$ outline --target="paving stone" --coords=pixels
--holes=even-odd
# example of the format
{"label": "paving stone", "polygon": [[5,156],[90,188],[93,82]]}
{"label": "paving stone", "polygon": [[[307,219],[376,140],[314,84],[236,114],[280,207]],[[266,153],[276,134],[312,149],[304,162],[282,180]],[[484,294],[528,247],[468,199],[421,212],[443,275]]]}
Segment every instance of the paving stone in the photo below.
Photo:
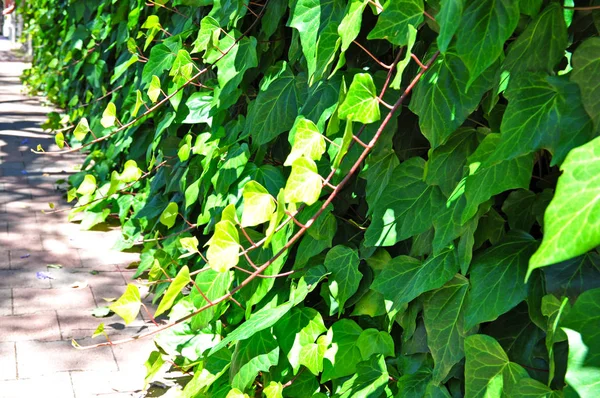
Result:
{"label": "paving stone", "polygon": [[111,250],[106,250],[106,247],[102,247],[98,246],[94,248],[78,249],[81,261],[83,267],[96,269],[99,270],[107,270],[125,268],[134,262],[139,261],[139,253],[118,252]]}
{"label": "paving stone", "polygon": [[55,311],[48,311],[50,312],[37,313],[25,315],[16,315],[0,317],[0,342],[9,342],[35,340],[44,341],[53,341],[60,340],[61,336],[59,326],[58,319]]}
{"label": "paving stone", "polygon": [[72,388],[71,379],[69,373],[59,373],[54,375],[42,377],[38,377],[29,379],[9,381],[0,381],[0,393],[3,398],[33,398],[37,397],[52,398],[74,398],[74,394]]}
{"label": "paving stone", "polygon": [[122,397],[138,397],[142,396],[142,390],[144,386],[144,382],[145,372],[141,371],[116,372],[112,372],[90,371],[92,372],[72,372],[71,377],[76,398],[101,397],[121,398]]}
{"label": "paving stone", "polygon": [[12,313],[12,290],[10,289],[0,289],[0,316],[4,316],[11,315]]}
{"label": "paving stone", "polygon": [[[133,336],[156,327],[152,324],[147,325],[140,315],[130,325],[125,325],[124,320],[115,314],[108,317],[98,318],[92,316],[92,310],[81,310],[57,310],[62,339],[80,339],[90,337],[94,332],[100,323],[104,323],[105,331],[109,336]],[[103,340],[103,337],[99,337],[93,340],[99,342]],[[99,303],[99,306],[107,306],[111,303]]]}
{"label": "paving stone", "polygon": [[22,250],[14,250],[10,252],[10,268],[14,270],[17,269],[30,269],[39,267],[45,270],[51,271],[53,269],[48,269],[48,264],[56,264],[61,265],[65,268],[80,268],[81,264],[78,252],[74,249],[64,253],[56,253],[49,251],[34,251],[20,249]]}
{"label": "paving stone", "polygon": [[[117,371],[118,369],[110,346],[106,346],[87,350],[79,350],[73,347],[71,341],[53,341],[49,342],[29,341],[24,341],[20,342],[16,342],[16,349],[18,376],[20,378],[28,378],[60,372],[73,371],[87,371],[91,370],[104,371]],[[79,344],[83,346],[95,344],[96,341],[89,339],[78,340]]]}
{"label": "paving stone", "polygon": [[9,251],[7,250],[0,250],[0,270],[6,270],[10,268],[10,260]]}
{"label": "paving stone", "polygon": [[22,314],[61,309],[75,309],[73,308],[88,309],[95,308],[95,302],[90,288],[75,289],[71,288],[53,289],[41,289],[17,288],[13,290],[13,308],[14,314]]}
{"label": "paving stone", "polygon": [[[126,343],[114,345],[112,348],[117,362],[120,369],[125,369],[140,370],[145,368],[143,364],[146,362],[151,352],[157,350],[153,340],[152,336],[135,340]],[[124,339],[131,336],[123,335],[114,335],[111,339],[116,340]]]}
{"label": "paving stone", "polygon": [[46,278],[51,277],[50,273],[45,273],[46,267],[34,267],[30,269],[8,270],[0,270],[0,289],[15,288],[45,288],[49,289],[51,287],[50,280]]}
{"label": "paving stone", "polygon": [[[5,380],[12,380],[17,378],[16,370],[15,342],[0,342],[0,381]],[[0,388],[0,394],[2,394],[2,390]]]}

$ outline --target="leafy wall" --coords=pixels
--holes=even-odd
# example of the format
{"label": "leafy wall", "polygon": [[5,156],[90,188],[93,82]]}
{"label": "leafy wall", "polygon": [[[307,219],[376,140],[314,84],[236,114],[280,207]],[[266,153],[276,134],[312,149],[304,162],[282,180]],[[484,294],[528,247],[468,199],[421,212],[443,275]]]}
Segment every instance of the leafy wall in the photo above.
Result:
{"label": "leafy wall", "polygon": [[[194,374],[179,394],[184,397],[502,397],[600,397],[600,258],[596,248],[600,242],[600,14],[598,3],[537,0],[323,0],[103,0],[97,1],[41,0],[24,4],[35,42],[35,61],[26,78],[32,90],[43,92],[65,112],[51,114],[46,127],[54,129],[59,152],[39,147],[40,157],[83,150],[88,154],[83,171],[71,178],[68,199],[75,202],[71,215],[88,229],[113,217],[121,221],[123,233],[117,249],[142,248],[137,275],[150,281],[158,310],[170,322],[155,337],[157,350],[149,354],[147,382],[168,365]],[[131,284],[124,296],[110,307],[128,322],[140,311],[140,292]]]}

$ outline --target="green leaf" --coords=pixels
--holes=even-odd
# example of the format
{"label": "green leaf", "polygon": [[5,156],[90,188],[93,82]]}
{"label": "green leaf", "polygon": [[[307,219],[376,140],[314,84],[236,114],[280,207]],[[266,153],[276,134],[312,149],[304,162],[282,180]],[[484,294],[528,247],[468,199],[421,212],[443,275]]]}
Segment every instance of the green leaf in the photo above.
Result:
{"label": "green leaf", "polygon": [[358,36],[360,32],[363,11],[368,3],[368,0],[351,0],[348,5],[346,14],[336,30],[341,38],[341,51],[344,52],[348,49],[350,45]]}
{"label": "green leaf", "polygon": [[175,224],[179,209],[177,203],[173,202],[170,202],[160,215],[160,223],[164,225],[169,229],[173,227]]}
{"label": "green leaf", "polygon": [[102,114],[101,125],[106,128],[109,128],[114,126],[117,119],[116,116],[116,108],[114,103],[110,102],[109,103]]}
{"label": "green leaf", "polygon": [[122,296],[115,302],[111,304],[109,308],[123,319],[126,325],[134,321],[139,312],[141,304],[141,298],[138,287],[132,284],[128,284],[126,289]]}
{"label": "green leaf", "polygon": [[159,78],[155,75],[153,75],[152,78],[150,85],[147,91],[148,96],[152,102],[152,103],[156,103],[162,91],[161,88],[161,83]]}
{"label": "green leaf", "polygon": [[578,297],[581,293],[591,289],[600,288],[600,255],[594,252],[589,252],[581,256],[544,268],[544,272],[546,283],[546,291],[558,297],[568,297],[573,300]]}
{"label": "green leaf", "polygon": [[[199,329],[206,327],[213,319],[216,315],[220,315],[224,309],[223,305],[209,306],[210,304],[207,300],[213,301],[225,295],[229,290],[233,280],[233,272],[217,272],[211,269],[200,273],[196,277],[195,282],[199,289],[191,288],[190,296],[195,308],[210,307],[197,314],[192,319],[192,326]],[[202,295],[198,290],[202,291]]]}
{"label": "green leaf", "polygon": [[[288,361],[296,373],[303,363],[303,355],[302,348],[313,344],[319,336],[327,330],[324,324],[321,314],[312,308],[306,307],[302,308],[294,308],[280,319],[275,325],[273,330],[277,338],[282,351],[286,354]],[[313,372],[313,369],[309,368],[313,374],[318,374],[319,371]],[[312,353],[320,353],[318,349]],[[323,357],[321,354],[321,367]],[[309,350],[314,350],[314,346]]]}
{"label": "green leaf", "polygon": [[216,63],[218,68],[217,79],[219,83],[220,92],[215,95],[219,97],[219,107],[225,108],[234,105],[238,98],[241,92],[236,93],[241,82],[247,70],[258,66],[257,51],[256,52],[257,40],[253,37],[242,37],[237,39],[237,43],[232,46],[225,56]]}
{"label": "green leaf", "polygon": [[98,307],[91,311],[92,316],[96,317],[97,318],[101,318],[109,316],[111,313],[112,312],[110,308],[106,306],[101,306],[103,307]]}
{"label": "green leaf", "polygon": [[476,130],[471,128],[460,128],[453,133],[445,144],[429,151],[428,159],[425,170],[425,182],[430,185],[435,185],[439,186],[443,193],[449,196],[464,175],[464,169],[468,156],[472,154],[478,146],[479,142],[478,136]]}
{"label": "green leaf", "polygon": [[465,398],[494,397],[500,397],[512,388],[520,379],[529,377],[527,373],[520,365],[510,362],[506,354],[497,341],[488,336],[479,334],[467,337],[465,341],[465,354],[466,358],[465,369]]}
{"label": "green leaf", "polygon": [[140,179],[143,173],[141,169],[137,166],[137,162],[134,160],[129,160],[125,162],[123,168],[123,172],[119,176],[120,181],[127,183],[131,183]]}
{"label": "green leaf", "polygon": [[357,364],[362,361],[361,352],[357,345],[357,341],[363,330],[353,321],[349,319],[341,319],[332,325],[327,334],[332,344],[325,354],[324,365],[324,370],[321,379],[321,383],[334,379],[350,375],[356,372]]}
{"label": "green leaf", "polygon": [[361,353],[362,358],[366,361],[372,357],[373,355],[380,354],[386,357],[392,357],[395,355],[394,342],[389,333],[372,328],[368,329],[365,329],[360,335],[357,341],[357,345]]}
{"label": "green leaf", "polygon": [[542,73],[524,73],[511,80],[505,94],[509,102],[500,126],[501,140],[494,153],[487,159],[487,164],[492,164],[499,161],[513,159],[519,156],[530,153],[542,148],[547,149],[553,154],[552,165],[560,164],[570,150],[589,141],[593,137],[590,118],[581,104],[580,90],[577,84],[568,81],[566,76],[548,76]]}
{"label": "green leaf", "polygon": [[533,213],[533,209],[536,199],[536,194],[528,190],[523,189],[519,189],[510,193],[502,205],[502,210],[508,217],[508,222],[512,230],[513,229],[519,229],[526,232],[530,230],[535,221],[535,216]]}
{"label": "green leaf", "polygon": [[471,267],[470,276],[471,289],[468,295],[465,320],[465,329],[470,329],[480,323],[494,320],[500,315],[510,310],[526,298],[528,290],[527,286],[524,282],[528,260],[537,247],[537,242],[529,234],[513,232],[503,242],[487,250],[474,260]]}
{"label": "green leaf", "polygon": [[198,252],[198,246],[199,242],[197,238],[195,237],[187,237],[183,238],[179,238],[181,239],[179,241],[181,246],[187,253],[181,256],[180,257],[180,258],[187,257]]}
{"label": "green leaf", "polygon": [[239,145],[235,145],[230,148],[226,156],[219,165],[217,174],[212,175],[211,182],[218,193],[224,194],[234,182],[238,180],[242,174],[247,164],[250,157],[250,151],[246,143]]}
{"label": "green leaf", "polygon": [[304,203],[310,206],[318,200],[321,192],[322,184],[322,179],[318,172],[317,167],[313,160],[302,157],[295,160],[292,165],[292,170],[285,186],[285,199],[286,203]]}
{"label": "green leaf", "polygon": [[331,274],[328,285],[331,295],[339,304],[339,316],[343,313],[345,303],[358,289],[359,283],[363,276],[358,270],[359,262],[360,262],[357,251],[342,245],[338,245],[329,250],[324,261],[324,265]]}
{"label": "green leaf", "polygon": [[255,334],[247,340],[244,340],[237,343],[231,360],[230,375],[231,384],[234,388],[238,388],[242,391],[249,387],[259,373],[268,371],[271,366],[277,365],[279,358],[279,347],[273,335],[268,330],[264,330]]}
{"label": "green leaf", "polygon": [[266,398],[283,398],[283,389],[284,389],[283,385],[279,382],[277,382],[271,381],[268,386],[264,388],[263,392]]}
{"label": "green leaf", "polygon": [[438,49],[444,54],[448,48],[451,41],[459,26],[457,22],[461,19],[466,0],[442,0],[440,10],[435,18],[440,27],[440,30],[437,39]]}
{"label": "green leaf", "polygon": [[520,10],[521,13],[530,16],[534,17],[535,16],[539,13],[543,0],[520,0],[519,6]]}
{"label": "green leaf", "polygon": [[563,398],[562,392],[556,391],[551,390],[550,388],[536,380],[529,378],[521,378],[517,383],[509,392],[511,397],[518,398]]}
{"label": "green leaf", "polygon": [[446,250],[438,255],[432,255],[425,262],[403,255],[394,258],[375,278],[371,287],[372,289],[381,293],[388,300],[392,301],[394,305],[393,309],[399,309],[423,293],[441,287],[452,278],[459,268],[456,250]]}
{"label": "green leaf", "polygon": [[555,195],[546,210],[544,218],[544,234],[542,243],[538,250],[531,258],[529,266],[528,275],[535,269],[566,260],[583,254],[600,245],[600,224],[595,222],[596,216],[600,210],[600,186],[596,183],[600,170],[600,138],[596,138],[590,142],[570,152],[561,167],[563,173],[558,180]]}
{"label": "green leaf", "polygon": [[450,49],[443,56],[439,56],[428,72],[415,88],[410,104],[410,109],[419,116],[419,125],[423,134],[429,141],[434,149],[443,144],[457,128],[461,126],[472,112],[478,107],[483,95],[492,86],[493,71],[486,72],[471,81],[469,79],[469,73],[462,60],[456,54],[454,49]]}
{"label": "green leaf", "polygon": [[[337,36],[337,28],[343,17],[344,7],[344,3],[340,0],[328,0],[324,1],[310,0],[299,0],[291,4],[289,27],[296,28],[299,34],[302,50],[307,63],[309,80],[312,82],[320,79],[320,76],[313,76],[319,67],[318,63],[319,53],[324,51],[326,47],[331,47],[331,38],[334,42],[338,39],[330,34],[333,33]],[[326,36],[325,43],[322,39]],[[327,31],[331,32],[328,36]]]}
{"label": "green leaf", "polygon": [[194,47],[191,53],[198,53],[205,52],[209,47],[209,46],[218,42],[220,31],[220,26],[217,20],[210,16],[205,16],[200,23],[200,28],[198,31],[197,39],[193,43]]}
{"label": "green leaf", "polygon": [[369,206],[368,213],[372,213],[377,206],[378,201],[382,196],[391,180],[395,169],[400,163],[396,154],[391,148],[386,148],[378,154],[371,154],[367,160],[367,168],[360,175],[365,179],[367,184],[366,193],[366,199]]}
{"label": "green leaf", "polygon": [[360,362],[357,366],[356,374],[354,375],[342,385],[336,396],[342,398],[358,398],[381,397],[383,392],[389,381],[390,377],[387,370],[387,366],[383,355],[372,356],[368,361]]}
{"label": "green leaf", "polygon": [[156,317],[163,313],[172,307],[175,300],[181,291],[190,281],[190,275],[188,267],[185,264],[179,271],[176,276],[174,280],[170,283],[168,288],[163,297],[154,315]]}
{"label": "green leaf", "polygon": [[575,390],[581,397],[594,397],[600,395],[600,385],[597,381],[600,380],[600,367],[586,366],[587,361],[587,357],[591,351],[591,347],[586,346],[582,338],[581,334],[576,331],[566,328],[563,329],[567,335],[569,343],[569,349],[567,371],[565,376],[565,380],[571,388]]}
{"label": "green leaf", "polygon": [[[567,29],[564,20],[562,7],[557,3],[551,3],[546,7],[544,11],[535,18],[535,20],[528,24],[525,30],[510,47],[506,58],[502,66],[514,75],[518,73],[528,71],[532,72],[537,71],[552,73],[555,67],[564,56],[564,52],[568,44]],[[548,46],[540,46],[539,43],[548,43]]]}
{"label": "green leaf", "polygon": [[305,366],[312,373],[316,375],[322,372],[323,368],[323,364],[324,356],[328,347],[327,336],[322,336],[318,338],[316,343],[312,343],[302,346],[299,355],[299,364]]}
{"label": "green leaf", "polygon": [[[433,225],[433,221],[440,211],[444,209],[445,200],[438,187],[427,185],[423,180],[425,162],[422,158],[416,157],[406,161],[395,168],[388,184],[378,201],[373,213],[372,222],[365,235],[365,246],[390,246],[400,241],[426,231]],[[373,202],[368,205],[374,206]]]}
{"label": "green leaf", "polygon": [[241,227],[255,226],[270,220],[276,208],[276,205],[274,199],[264,187],[255,181],[250,181],[245,184],[243,189],[244,207],[241,220]]}
{"label": "green leaf", "polygon": [[[63,148],[65,144],[65,140],[64,135],[62,132],[58,132],[55,136],[55,142],[57,146],[61,149]],[[39,148],[38,149],[39,151]]]}
{"label": "green leaf", "polygon": [[457,53],[468,69],[470,77],[467,83],[467,88],[489,67],[496,61],[503,51],[504,43],[509,39],[516,27],[519,20],[519,5],[517,0],[484,0],[473,2],[465,9],[457,31],[456,49]]}
{"label": "green leaf", "polygon": [[428,338],[427,342],[435,363],[432,376],[435,383],[441,383],[449,373],[454,365],[458,363],[464,356],[464,340],[468,334],[464,323],[466,298],[469,287],[469,281],[461,275],[457,275],[440,288],[428,294],[423,305],[424,311],[423,316]]}
{"label": "green leaf", "polygon": [[224,272],[238,264],[240,247],[238,231],[233,223],[228,220],[222,220],[215,225],[215,231],[210,240],[205,244],[209,246],[206,254],[210,267],[217,272]]}
{"label": "green leaf", "polygon": [[142,94],[140,90],[136,90],[136,102],[134,107],[132,111],[131,110],[131,115],[132,117],[136,117],[139,111],[139,110],[144,103],[142,96]]}
{"label": "green leaf", "polygon": [[486,167],[485,163],[493,154],[496,151],[501,139],[501,135],[493,133],[487,135],[473,154],[468,158],[469,170],[469,175],[464,186],[464,190],[467,201],[462,217],[462,223],[465,223],[475,215],[480,204],[484,203],[492,197],[507,190],[520,188],[527,189],[531,178],[531,173],[533,165],[533,157],[530,155],[521,156],[512,160],[508,160],[492,166]]}
{"label": "green leaf", "polygon": [[594,122],[594,129],[596,132],[600,130],[600,84],[596,78],[600,73],[600,60],[597,55],[600,50],[600,38],[596,37],[591,37],[578,46],[573,56],[572,62],[573,64],[573,71],[571,75],[571,81],[575,82],[579,87],[581,91],[581,100],[585,109]]}
{"label": "green leaf", "polygon": [[98,337],[100,335],[105,334],[105,330],[104,323],[100,323],[94,332],[93,331],[92,338]]}
{"label": "green leaf", "polygon": [[90,130],[88,122],[86,118],[82,118],[79,122],[74,131],[73,132],[73,136],[80,142],[84,140]]}
{"label": "green leaf", "polygon": [[142,81],[146,87],[151,82],[153,75],[161,76],[164,71],[171,69],[172,65],[181,46],[180,42],[166,40],[162,43],[152,47],[148,61],[144,66],[142,76]]}
{"label": "green leaf", "polygon": [[89,174],[87,174],[77,189],[77,193],[81,195],[89,195],[93,194],[97,187],[97,184],[96,179],[93,175]]}
{"label": "green leaf", "polygon": [[338,113],[340,119],[344,119],[350,121],[354,121],[366,124],[378,121],[381,117],[379,107],[379,102],[377,97],[376,88],[371,74],[365,73],[357,73],[354,77],[344,101],[340,106]]}
{"label": "green leaf", "polygon": [[290,142],[292,146],[291,152],[286,159],[284,165],[290,167],[295,160],[303,156],[316,161],[320,160],[326,149],[325,139],[319,131],[318,127],[310,120],[307,119],[302,116],[299,116],[290,133]]}
{"label": "green leaf", "polygon": [[346,123],[344,130],[344,134],[341,142],[339,146],[338,151],[333,161],[332,166],[337,169],[340,165],[347,154],[351,144],[353,140],[353,126],[352,121],[348,120]]}
{"label": "green leaf", "polygon": [[587,291],[580,295],[570,311],[561,323],[562,327],[571,329],[576,331],[580,334],[584,344],[592,350],[586,355],[585,362],[580,365],[592,366],[600,369],[600,351],[596,348],[600,347],[600,331],[598,327],[600,320],[600,287],[592,290]]}
{"label": "green leaf", "polygon": [[279,72],[272,77],[273,80],[267,85],[265,80],[269,77],[264,77],[260,92],[255,101],[251,103],[244,130],[242,135],[246,136],[251,133],[255,141],[256,145],[263,145],[271,141],[283,132],[291,129],[298,114],[298,109],[301,102],[301,94],[297,86],[298,82],[296,78],[289,67],[284,63]]}
{"label": "green leaf", "polygon": [[396,74],[394,78],[390,84],[390,87],[396,90],[400,90],[401,88],[402,78],[404,71],[409,64],[412,59],[412,50],[415,44],[417,35],[417,29],[410,25],[409,24],[407,35],[407,43],[404,58],[396,64]]}
{"label": "green leaf", "polygon": [[396,0],[387,2],[383,12],[380,15],[374,28],[367,37],[369,40],[376,39],[386,39],[391,43],[398,46],[403,46],[407,44],[408,25],[419,26],[423,20],[424,5],[422,0]]}

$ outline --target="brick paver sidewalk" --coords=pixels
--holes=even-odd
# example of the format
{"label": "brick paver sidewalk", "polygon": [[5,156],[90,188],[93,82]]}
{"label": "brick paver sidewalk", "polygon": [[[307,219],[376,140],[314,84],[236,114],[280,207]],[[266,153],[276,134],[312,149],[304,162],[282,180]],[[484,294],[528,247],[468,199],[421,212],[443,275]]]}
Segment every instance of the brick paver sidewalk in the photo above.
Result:
{"label": "brick paver sidewalk", "polygon": [[[133,325],[125,326],[118,316],[100,319],[91,316],[92,308],[108,305],[104,298],[116,298],[122,293],[134,272],[126,266],[139,258],[136,254],[111,252],[110,248],[118,235],[118,230],[96,231],[79,231],[79,225],[67,222],[67,213],[43,214],[42,210],[50,211],[48,203],[52,202],[59,208],[67,207],[56,181],[68,177],[83,158],[75,155],[56,157],[34,155],[30,150],[38,145],[52,149],[53,136],[43,132],[39,125],[44,122],[49,108],[43,107],[37,99],[22,95],[19,77],[26,64],[0,61],[0,398],[55,397],[59,398],[114,397],[140,396],[145,372],[143,364],[153,345],[151,338],[123,346],[105,347],[81,352],[72,347],[70,339],[75,338],[83,346],[103,341],[103,337],[90,337],[100,322],[104,322],[106,330],[114,339],[134,334],[153,326],[140,317]],[[10,59],[6,55],[7,41],[0,41],[0,59]],[[51,268],[48,264],[61,264],[62,269]]]}

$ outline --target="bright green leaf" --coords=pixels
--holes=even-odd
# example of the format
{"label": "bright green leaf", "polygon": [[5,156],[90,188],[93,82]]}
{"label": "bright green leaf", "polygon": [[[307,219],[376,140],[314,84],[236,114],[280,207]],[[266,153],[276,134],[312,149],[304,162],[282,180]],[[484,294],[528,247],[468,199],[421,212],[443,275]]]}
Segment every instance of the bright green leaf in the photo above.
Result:
{"label": "bright green leaf", "polygon": [[369,34],[367,38],[370,40],[375,39],[386,39],[391,43],[398,46],[403,46],[407,44],[407,34],[409,25],[415,26],[419,26],[423,19],[424,5],[422,0],[397,0],[393,1],[389,1],[380,15],[374,28]]}
{"label": "bright green leaf", "polygon": [[79,141],[83,141],[89,132],[90,130],[88,122],[86,118],[82,118],[79,122],[74,131],[73,132],[73,136]]}
{"label": "bright green leaf", "polygon": [[255,226],[270,220],[276,208],[276,205],[274,199],[264,187],[255,181],[250,181],[245,184],[243,189],[244,207],[241,220],[241,227]]}
{"label": "bright green leaf", "polygon": [[134,321],[139,312],[141,304],[141,298],[138,287],[132,284],[128,284],[126,290],[123,294],[117,301],[110,305],[110,310],[114,312],[121,317],[122,317],[126,325]]}
{"label": "bright green leaf", "polygon": [[115,124],[117,119],[116,116],[116,107],[114,103],[110,102],[105,109],[102,115],[101,124],[103,127],[108,128],[113,127]]}
{"label": "bright green leaf", "polygon": [[328,285],[330,293],[339,304],[339,316],[343,313],[345,303],[358,289],[359,283],[363,276],[358,269],[359,263],[359,259],[357,251],[341,245],[332,248],[327,254],[324,261],[324,265],[331,274]]}
{"label": "bright green leaf", "polygon": [[188,267],[185,264],[179,271],[177,275],[174,279],[170,284],[161,301],[154,315],[156,317],[163,313],[172,307],[175,300],[181,291],[190,281],[190,275]]}
{"label": "bright green leaf", "polygon": [[339,118],[350,121],[354,121],[367,124],[375,122],[380,119],[379,101],[377,97],[376,88],[371,74],[365,73],[360,73],[355,75],[349,89],[345,99],[338,110]]}
{"label": "bright green leaf", "polygon": [[310,206],[318,200],[321,192],[322,184],[322,179],[318,172],[316,164],[310,159],[302,157],[295,160],[292,165],[292,170],[285,186],[285,199],[287,203],[304,203]]}
{"label": "bright green leaf", "polygon": [[160,215],[160,220],[161,224],[166,225],[168,229],[172,228],[175,224],[179,209],[177,203],[173,202],[170,202]]}
{"label": "bright green leaf", "polygon": [[318,161],[326,150],[325,140],[318,128],[312,121],[300,116],[296,121],[290,133],[292,148],[290,153],[286,159],[284,165],[290,167],[295,160],[303,156],[310,159]]}
{"label": "bright green leaf", "polygon": [[239,240],[239,234],[234,224],[228,220],[222,220],[216,224],[214,234],[207,243],[209,247],[206,254],[210,267],[217,272],[224,272],[238,264],[240,247]]}

